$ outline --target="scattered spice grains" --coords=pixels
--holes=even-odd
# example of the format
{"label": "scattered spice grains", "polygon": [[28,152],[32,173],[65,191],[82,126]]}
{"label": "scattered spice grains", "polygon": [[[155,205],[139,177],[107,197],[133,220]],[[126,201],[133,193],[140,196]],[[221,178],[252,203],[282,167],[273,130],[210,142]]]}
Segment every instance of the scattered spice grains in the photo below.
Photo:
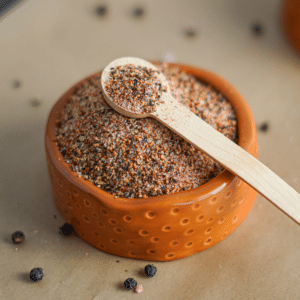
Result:
{"label": "scattered spice grains", "polygon": [[124,281],[124,285],[126,289],[130,290],[134,289],[137,285],[137,281],[133,278],[129,278]]}
{"label": "scattered spice grains", "polygon": [[21,231],[17,231],[13,233],[12,236],[12,241],[14,244],[18,244],[22,243],[25,239],[25,236],[23,232]]}
{"label": "scattered spice grains", "polygon": [[30,272],[29,276],[32,281],[36,282],[41,281],[44,275],[43,273],[43,269],[41,268],[33,268]]}
{"label": "scattered spice grains", "polygon": [[98,16],[102,17],[106,15],[108,10],[106,6],[104,5],[100,5],[96,7],[95,11]]}
{"label": "scattered spice grains", "polygon": [[[211,180],[223,170],[222,166],[213,160],[201,151],[196,149],[180,137],[152,118],[136,119],[126,117],[116,112],[106,104],[101,91],[100,73],[99,73],[75,89],[64,109],[61,118],[57,122],[57,133],[56,142],[65,162],[70,165],[71,170],[101,189],[117,197],[130,198],[144,198],[177,192],[195,188]],[[167,78],[173,96],[190,110],[231,140],[237,141],[237,122],[233,108],[225,98],[211,87],[199,81],[194,77],[176,67],[171,67],[166,63],[156,65]]]}
{"label": "scattered spice grains", "polygon": [[267,132],[269,129],[269,124],[266,122],[265,122],[261,124],[259,128],[260,131],[263,132]]}
{"label": "scattered spice grains", "polygon": [[68,236],[74,233],[75,233],[74,228],[71,224],[67,223],[66,222],[63,226],[59,227],[59,233],[64,236]]}
{"label": "scattered spice grains", "polygon": [[109,81],[105,82],[105,90],[114,103],[126,110],[131,112],[144,114],[152,112],[156,110],[156,107],[160,100],[163,91],[166,91],[166,87],[162,87],[161,81],[157,78],[158,71],[151,68],[144,67],[127,64],[129,65],[120,66],[115,68],[111,68],[111,71],[109,75]]}
{"label": "scattered spice grains", "polygon": [[146,265],[144,269],[144,271],[147,277],[153,277],[155,276],[157,272],[157,268],[153,265],[149,264],[150,265]]}
{"label": "scattered spice grains", "polygon": [[32,98],[30,101],[30,106],[33,107],[39,107],[41,105],[41,101],[40,100],[36,98]]}
{"label": "scattered spice grains", "polygon": [[258,23],[254,23],[252,26],[252,31],[254,35],[259,36],[263,34],[263,28],[262,24]]}
{"label": "scattered spice grains", "polygon": [[16,79],[12,81],[12,87],[13,89],[17,89],[21,87],[22,84],[20,80]]}
{"label": "scattered spice grains", "polygon": [[137,285],[134,289],[134,292],[139,294],[143,292],[143,290],[144,290],[142,285],[141,284]]}
{"label": "scattered spice grains", "polygon": [[140,7],[138,7],[134,9],[133,12],[133,16],[138,18],[143,16],[144,14],[144,8]]}
{"label": "scattered spice grains", "polygon": [[184,32],[187,37],[194,37],[197,33],[196,29],[195,28],[191,26],[187,26],[184,31]]}

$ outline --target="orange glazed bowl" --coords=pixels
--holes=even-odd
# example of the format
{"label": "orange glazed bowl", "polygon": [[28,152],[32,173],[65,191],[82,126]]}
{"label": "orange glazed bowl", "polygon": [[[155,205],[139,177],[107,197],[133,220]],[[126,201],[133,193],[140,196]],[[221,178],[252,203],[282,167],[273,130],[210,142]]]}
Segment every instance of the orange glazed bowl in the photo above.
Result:
{"label": "orange glazed bowl", "polygon": [[[129,258],[157,261],[169,261],[183,258],[211,247],[224,239],[240,225],[250,211],[257,193],[253,189],[230,172],[225,170],[213,179],[205,184],[194,189],[171,194],[138,199],[117,198],[76,175],[65,161],[56,144],[56,125],[68,100],[74,89],[95,75],[91,75],[79,82],[66,92],[57,102],[52,109],[48,119],[45,137],[45,142],[47,162],[56,205],[67,222],[72,224],[77,234],[84,240],[93,246],[105,252]],[[207,84],[223,94],[232,105],[237,116],[238,132],[238,145],[257,158],[257,144],[255,124],[250,110],[245,101],[232,85],[219,76],[211,72],[190,66],[178,64],[173,64]]]}

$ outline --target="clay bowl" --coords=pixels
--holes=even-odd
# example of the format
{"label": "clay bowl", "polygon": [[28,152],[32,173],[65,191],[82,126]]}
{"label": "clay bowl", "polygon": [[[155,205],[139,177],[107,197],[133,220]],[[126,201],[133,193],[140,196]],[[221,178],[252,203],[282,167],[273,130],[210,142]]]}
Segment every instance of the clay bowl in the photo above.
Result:
{"label": "clay bowl", "polygon": [[282,3],[282,26],[285,34],[287,38],[291,44],[298,53],[300,53],[300,1],[298,0],[284,0]]}
{"label": "clay bowl", "polygon": [[[224,239],[238,227],[249,213],[257,193],[237,177],[225,170],[212,180],[197,188],[172,194],[153,197],[145,199],[134,199],[116,198],[75,174],[63,160],[62,156],[55,142],[56,130],[56,123],[73,90],[94,75],[77,83],[60,98],[50,113],[46,129],[45,139],[47,162],[56,204],[66,221],[74,226],[75,230],[81,238],[93,246],[108,253],[131,258],[156,261],[169,261],[183,258],[211,247]],[[250,110],[245,101],[232,85],[222,78],[209,71],[184,65],[174,64],[223,93],[233,106],[237,115],[239,137],[238,142],[240,146],[253,155],[257,157],[257,145],[255,124]]]}

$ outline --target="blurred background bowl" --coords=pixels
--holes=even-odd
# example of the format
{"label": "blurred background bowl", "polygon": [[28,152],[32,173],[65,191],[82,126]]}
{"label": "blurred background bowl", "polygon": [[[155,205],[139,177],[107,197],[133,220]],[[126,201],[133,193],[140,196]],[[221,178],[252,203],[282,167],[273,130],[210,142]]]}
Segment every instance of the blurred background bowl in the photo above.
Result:
{"label": "blurred background bowl", "polygon": [[284,32],[287,38],[290,43],[299,54],[300,54],[300,1],[298,0],[283,0],[282,7],[282,24]]}

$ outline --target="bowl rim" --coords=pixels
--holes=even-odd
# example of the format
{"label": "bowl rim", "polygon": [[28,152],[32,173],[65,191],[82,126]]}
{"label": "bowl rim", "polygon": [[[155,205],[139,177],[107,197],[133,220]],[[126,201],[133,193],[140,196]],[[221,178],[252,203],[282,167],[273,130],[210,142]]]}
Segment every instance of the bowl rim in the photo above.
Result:
{"label": "bowl rim", "polygon": [[[79,81],[66,91],[58,100],[51,109],[46,126],[45,139],[45,147],[53,163],[62,174],[76,187],[94,196],[100,201],[110,207],[129,209],[133,209],[138,206],[151,204],[151,208],[164,206],[189,204],[194,202],[203,200],[221,191],[238,177],[226,170],[224,170],[214,178],[206,183],[196,188],[171,194],[162,195],[145,198],[127,198],[117,197],[97,187],[89,181],[79,176],[71,170],[69,164],[65,163],[62,155],[59,151],[55,141],[56,135],[57,122],[61,116],[61,112],[74,90],[88,80],[93,77],[101,74],[101,70]],[[239,92],[226,80],[220,76],[210,71],[189,65],[177,63],[171,63],[170,67],[178,67],[184,71],[194,76],[199,80],[209,85],[217,91],[223,94],[226,99],[230,102],[234,109],[237,117],[238,131],[238,145],[248,152],[252,151],[254,155],[257,155],[256,133],[256,129],[253,117],[250,108]],[[157,61],[152,61],[152,63],[160,63]],[[256,143],[256,149],[252,148]]]}

